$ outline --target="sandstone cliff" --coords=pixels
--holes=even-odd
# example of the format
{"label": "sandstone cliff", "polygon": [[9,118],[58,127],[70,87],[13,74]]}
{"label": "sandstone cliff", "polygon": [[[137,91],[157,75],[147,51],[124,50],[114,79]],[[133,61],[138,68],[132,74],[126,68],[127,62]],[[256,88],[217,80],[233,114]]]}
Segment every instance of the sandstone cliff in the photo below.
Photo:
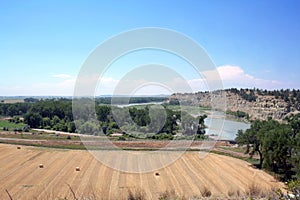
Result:
{"label": "sandstone cliff", "polygon": [[249,115],[249,119],[252,120],[258,119],[265,120],[270,117],[273,119],[281,121],[286,117],[292,113],[299,113],[300,107],[300,90],[280,90],[270,91],[254,89],[255,90],[245,89],[238,90],[236,89],[228,89],[226,90],[211,92],[200,92],[192,94],[174,94],[170,96],[167,100],[171,104],[179,100],[181,104],[196,105],[203,107],[209,107],[215,109],[234,112],[241,111],[246,113]]}

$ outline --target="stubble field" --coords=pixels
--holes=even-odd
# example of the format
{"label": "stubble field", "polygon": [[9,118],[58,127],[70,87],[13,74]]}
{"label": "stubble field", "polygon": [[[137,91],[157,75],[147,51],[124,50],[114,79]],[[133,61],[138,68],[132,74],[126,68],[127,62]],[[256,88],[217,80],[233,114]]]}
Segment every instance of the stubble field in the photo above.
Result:
{"label": "stubble field", "polygon": [[[112,169],[102,164],[93,157],[88,151],[80,150],[62,150],[24,146],[17,150],[17,145],[0,144],[0,199],[9,199],[9,195],[14,199],[57,199],[61,198],[74,199],[127,199],[130,194],[140,194],[149,199],[157,199],[163,192],[168,191],[178,196],[193,197],[195,196],[200,197],[205,190],[209,190],[213,197],[227,197],[247,192],[248,188],[254,185],[263,190],[267,190],[277,188],[282,188],[283,184],[277,181],[270,175],[260,170],[254,168],[247,162],[234,158],[213,154],[209,154],[203,159],[201,159],[198,152],[187,152],[173,164],[162,169],[152,172],[139,174],[135,173],[127,173]],[[115,158],[111,157],[114,162],[121,162],[126,161],[126,158],[116,160]],[[149,164],[154,164],[154,162],[162,162],[158,159],[153,160],[148,160]],[[80,167],[80,171],[76,171],[76,167]],[[43,164],[43,168],[40,168],[39,164]]]}

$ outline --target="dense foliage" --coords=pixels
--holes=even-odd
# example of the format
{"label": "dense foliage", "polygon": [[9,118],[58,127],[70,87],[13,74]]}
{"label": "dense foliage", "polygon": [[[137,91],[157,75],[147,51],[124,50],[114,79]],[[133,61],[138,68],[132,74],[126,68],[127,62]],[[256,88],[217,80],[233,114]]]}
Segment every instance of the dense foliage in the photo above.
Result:
{"label": "dense foliage", "polygon": [[294,107],[298,110],[300,110],[300,90],[293,89],[293,90],[288,89],[284,90],[283,89],[279,90],[271,90],[251,89],[242,89],[230,88],[232,89],[227,89],[224,91],[229,91],[235,94],[237,94],[241,96],[244,99],[251,102],[256,100],[259,95],[264,96],[272,96],[276,99],[281,99],[288,103],[289,107]]}
{"label": "dense foliage", "polygon": [[113,103],[122,104],[131,104],[142,103],[157,102],[161,102],[165,100],[167,98],[165,97],[129,97],[99,97],[97,98],[96,99],[96,103],[99,104],[109,104]]}
{"label": "dense foliage", "polygon": [[226,114],[233,115],[239,118],[242,118],[249,119],[249,114],[246,113],[242,111],[239,110],[235,112],[233,111],[226,111]]}
{"label": "dense foliage", "polygon": [[[144,106],[122,107],[106,105],[111,100],[110,96],[106,98],[100,98],[96,99],[95,103],[91,105],[91,99],[87,98],[81,98],[79,104],[72,104],[72,100],[63,98],[59,99],[51,99],[39,100],[32,98],[27,98],[24,103],[4,104],[0,104],[0,115],[5,116],[22,116],[24,119],[24,123],[28,124],[31,128],[38,128],[69,132],[76,132],[84,134],[91,134],[95,135],[104,134],[108,135],[115,133],[137,133],[149,134],[143,138],[162,139],[173,139],[173,136],[179,132],[185,135],[202,135],[205,133],[204,128],[204,117],[193,117],[186,113],[182,113],[179,111],[174,111],[161,106]],[[162,101],[165,98],[157,97],[135,97],[129,102],[134,103],[141,103]],[[127,99],[120,97],[118,101],[122,102]],[[182,118],[187,119],[182,121]]]}
{"label": "dense foliage", "polygon": [[261,121],[257,120],[252,123],[250,128],[245,131],[239,131],[237,135],[236,140],[238,144],[247,146],[247,151],[252,157],[256,152],[260,158],[260,162],[259,167],[266,169],[273,172],[277,174],[280,179],[285,180],[296,179],[300,179],[300,114],[297,115],[292,115],[286,119],[287,123],[280,123],[276,121],[270,119],[266,121]]}
{"label": "dense foliage", "polygon": [[235,88],[232,88],[225,91],[229,91],[235,94],[239,94],[242,98],[250,102],[255,101],[256,101],[256,99],[255,90],[247,89],[241,89],[239,90]]}

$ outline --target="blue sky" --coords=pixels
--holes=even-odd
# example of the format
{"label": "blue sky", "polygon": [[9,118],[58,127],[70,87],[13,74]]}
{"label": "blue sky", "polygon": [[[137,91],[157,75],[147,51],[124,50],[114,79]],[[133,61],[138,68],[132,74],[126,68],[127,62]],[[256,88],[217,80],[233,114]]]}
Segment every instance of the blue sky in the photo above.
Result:
{"label": "blue sky", "polygon": [[[223,80],[224,87],[256,87],[265,89],[300,88],[300,79],[298,78],[300,71],[300,1],[276,1],[272,0],[252,1],[223,1],[219,0],[205,1],[176,1],[172,0],[158,1],[57,1],[32,1],[0,1],[0,64],[2,75],[0,81],[0,96],[13,95],[72,95],[75,79],[83,63],[91,51],[104,41],[112,36],[131,29],[146,27],[159,27],[175,30],[192,38],[205,49],[217,67]],[[122,63],[115,65],[115,69],[104,77],[102,94],[112,92],[112,86],[117,83],[126,71],[126,63],[130,69],[139,55],[130,57]],[[173,64],[178,71],[183,74],[195,90],[199,89],[197,80],[189,73],[188,66],[176,58],[169,59],[167,64]],[[160,54],[154,62],[160,62],[165,54]],[[147,52],[143,55],[149,59],[141,60],[141,64],[150,59]]]}

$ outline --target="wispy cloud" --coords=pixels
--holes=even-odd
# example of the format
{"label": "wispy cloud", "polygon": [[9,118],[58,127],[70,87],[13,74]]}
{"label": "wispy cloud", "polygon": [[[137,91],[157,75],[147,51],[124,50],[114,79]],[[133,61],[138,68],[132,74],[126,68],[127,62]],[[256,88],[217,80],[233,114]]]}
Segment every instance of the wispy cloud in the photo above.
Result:
{"label": "wispy cloud", "polygon": [[[193,92],[226,88],[253,88],[270,89],[293,88],[292,84],[276,80],[272,80],[256,77],[244,71],[242,67],[229,65],[218,66],[215,70],[210,71],[206,71],[202,74],[204,78],[185,80],[176,78],[176,77],[165,80],[159,84],[153,84],[154,82],[149,84],[144,80],[138,77],[136,80],[126,81],[119,80],[112,77],[99,77],[95,75],[94,76],[82,77],[78,79],[76,77],[66,74],[55,74],[51,76],[57,78],[57,81],[35,83],[33,84],[20,84],[8,87],[0,86],[0,91],[2,95],[62,95],[60,96],[69,95],[73,95],[74,93],[75,84],[82,84],[83,94],[86,89],[85,87],[96,86],[95,95],[118,94],[118,88],[126,86],[130,88],[137,89],[136,94],[154,94],[170,94],[176,92]],[[187,85],[189,86],[187,91]]]}
{"label": "wispy cloud", "polygon": [[73,77],[71,75],[65,74],[55,74],[51,76],[55,78],[67,79]]}
{"label": "wispy cloud", "polygon": [[[291,87],[289,83],[282,82],[277,80],[272,80],[260,78],[247,73],[240,66],[228,65],[224,65],[216,68],[216,70],[202,72],[206,79],[194,79],[188,81],[194,91],[209,89],[213,89],[232,88],[253,88],[272,89],[288,88]],[[220,88],[220,83],[221,81],[223,84]]]}

